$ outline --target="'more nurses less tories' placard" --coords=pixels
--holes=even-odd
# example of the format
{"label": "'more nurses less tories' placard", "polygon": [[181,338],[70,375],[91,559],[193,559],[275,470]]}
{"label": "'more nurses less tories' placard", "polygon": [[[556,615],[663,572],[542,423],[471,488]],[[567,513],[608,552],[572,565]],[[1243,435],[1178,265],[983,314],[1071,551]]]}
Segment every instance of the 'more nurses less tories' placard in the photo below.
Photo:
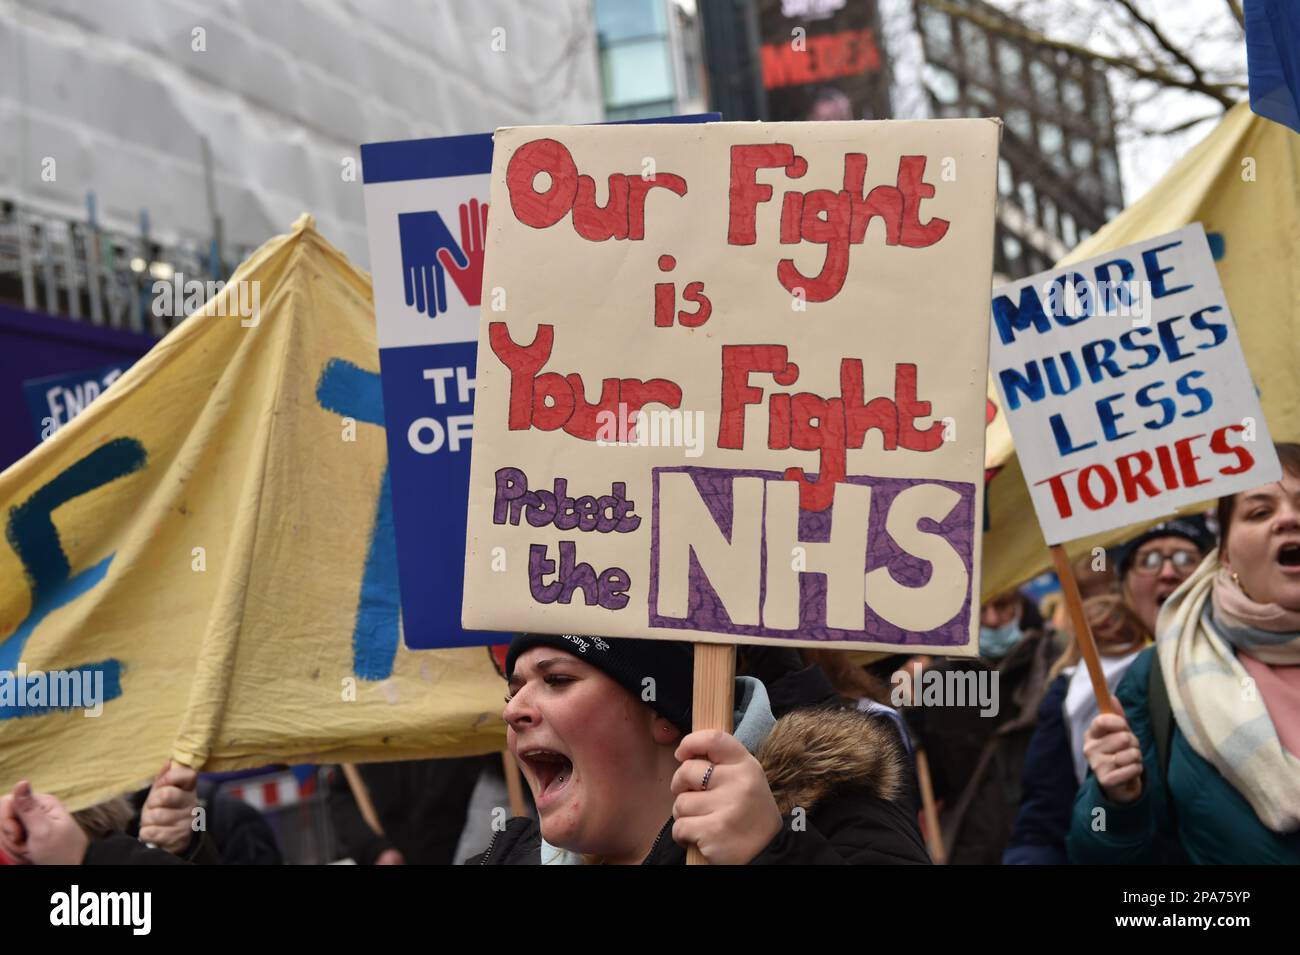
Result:
{"label": "'more nurses less tories' placard", "polygon": [[463,619],[466,628],[758,643],[969,653],[977,605],[990,266],[999,124],[989,120],[502,129],[496,133],[478,350]]}
{"label": "'more nurses less tories' placard", "polygon": [[992,294],[990,364],[1045,539],[1054,544],[1170,514],[1178,508],[1279,480],[1282,473],[1202,226],[1197,222],[1177,231],[999,287]]}

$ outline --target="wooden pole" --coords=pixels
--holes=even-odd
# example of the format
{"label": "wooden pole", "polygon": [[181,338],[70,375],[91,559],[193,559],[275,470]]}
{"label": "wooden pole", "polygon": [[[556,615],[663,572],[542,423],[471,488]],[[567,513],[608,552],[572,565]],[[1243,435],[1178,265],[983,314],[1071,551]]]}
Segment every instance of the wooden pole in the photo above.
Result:
{"label": "wooden pole", "polygon": [[[693,731],[716,729],[731,733],[733,728],[735,660],[736,647],[731,644],[696,643],[694,649],[693,709]],[[687,865],[703,865],[708,864],[697,848],[691,845],[687,851]]]}
{"label": "wooden pole", "polygon": [[366,786],[355,765],[344,763],[342,769],[363,818],[373,831],[379,836],[383,836],[384,832]]}
{"label": "wooden pole", "polygon": [[502,751],[503,771],[508,792],[512,816],[519,817],[527,814],[527,810],[524,800],[519,766],[509,750]]}
{"label": "wooden pole", "polygon": [[1111,701],[1111,695],[1104,676],[1099,653],[1084,612],[1081,596],[1071,563],[1063,546],[1058,544],[1049,547],[1073,626],[1074,634],[1089,675],[1100,713],[1115,714]]}
{"label": "wooden pole", "polygon": [[939,865],[946,864],[946,859],[927,756],[924,750],[918,748],[915,752],[919,786],[926,825],[926,840],[933,862]]}

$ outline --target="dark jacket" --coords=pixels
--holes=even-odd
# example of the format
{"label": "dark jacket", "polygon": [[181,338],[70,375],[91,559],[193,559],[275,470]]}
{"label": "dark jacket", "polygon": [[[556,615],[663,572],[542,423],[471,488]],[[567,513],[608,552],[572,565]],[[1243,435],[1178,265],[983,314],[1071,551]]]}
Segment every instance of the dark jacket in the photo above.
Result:
{"label": "dark jacket", "polygon": [[366,764],[358,766],[385,835],[377,835],[364,820],[342,772],[335,769],[330,783],[329,802],[332,822],[343,853],[360,865],[371,865],[385,849],[400,849],[406,864],[453,864],[456,845],[465,827],[467,806],[482,771],[500,773],[502,762],[499,753],[486,756]]}
{"label": "dark jacket", "polygon": [[[214,781],[199,778],[196,793],[204,811],[205,829],[195,833],[188,848],[179,857],[184,861],[203,865],[277,865],[283,862],[274,831],[257,809],[240,799],[220,790]],[[145,788],[129,796],[135,812],[125,834],[138,837],[141,811],[151,789]]]}
{"label": "dark jacket", "polygon": [[940,823],[948,864],[1000,864],[1021,800],[1022,768],[1047,684],[1046,675],[1060,652],[1052,637],[1040,630],[1029,630],[994,668],[982,660],[941,660],[926,669],[940,671],[997,671],[998,714],[982,717],[979,705],[909,706],[902,710],[929,762],[936,801],[943,803]]}
{"label": "dark jacket", "polygon": [[186,865],[191,863],[162,849],[148,847],[137,839],[125,833],[114,833],[105,837],[91,840],[82,861],[82,865]]}
{"label": "dark jacket", "polygon": [[[927,864],[929,859],[913,817],[902,804],[906,764],[897,735],[888,724],[849,710],[800,710],[780,718],[757,753],[784,819],[781,831],[750,864]],[[541,839],[537,822],[522,817],[511,820],[485,852],[468,860],[467,864],[498,865],[540,865]],[[684,864],[686,850],[672,841],[670,818],[643,864]]]}
{"label": "dark jacket", "polygon": [[1212,765],[1197,754],[1177,727],[1172,730],[1167,783],[1160,766],[1148,703],[1151,668],[1158,665],[1153,647],[1139,655],[1123,678],[1117,693],[1130,727],[1139,740],[1144,762],[1142,794],[1133,804],[1115,805],[1104,797],[1095,776],[1090,772],[1075,800],[1067,847],[1072,862],[1091,864],[1300,864],[1300,831],[1282,834],[1266,829],[1244,797]]}
{"label": "dark jacket", "polygon": [[1069,862],[1066,845],[1075,796],[1079,787],[1075,772],[1069,727],[1065,720],[1064,705],[1070,682],[1070,675],[1060,675],[1052,682],[1039,707],[1037,727],[1032,736],[1024,759],[1022,777],[1022,798],[1010,842],[1003,856],[1003,864],[1063,865]]}

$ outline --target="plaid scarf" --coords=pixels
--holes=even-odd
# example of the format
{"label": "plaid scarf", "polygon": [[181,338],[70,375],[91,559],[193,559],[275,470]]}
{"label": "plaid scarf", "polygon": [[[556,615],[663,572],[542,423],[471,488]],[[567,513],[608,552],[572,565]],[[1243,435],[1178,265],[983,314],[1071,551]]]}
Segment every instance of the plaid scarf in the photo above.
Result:
{"label": "plaid scarf", "polygon": [[1300,761],[1284,749],[1257,687],[1237,658],[1238,650],[1271,665],[1300,665],[1300,614],[1249,600],[1219,564],[1217,550],[1212,552],[1161,609],[1158,625],[1157,650],[1175,721],[1195,752],[1218,769],[1247,800],[1264,826],[1282,834],[1300,829]]}

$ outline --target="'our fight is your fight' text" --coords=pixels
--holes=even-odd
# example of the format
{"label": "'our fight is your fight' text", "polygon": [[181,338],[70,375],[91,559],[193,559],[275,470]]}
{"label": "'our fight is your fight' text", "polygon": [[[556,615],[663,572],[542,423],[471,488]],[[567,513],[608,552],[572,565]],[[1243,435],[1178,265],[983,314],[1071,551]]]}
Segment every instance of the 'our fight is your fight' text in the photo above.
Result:
{"label": "'our fight is your fight' text", "polygon": [[[926,308],[924,290],[897,273],[904,256],[943,246],[970,219],[957,254],[990,250],[971,236],[991,212],[993,147],[969,163],[970,185],[942,181],[934,151],[909,151],[883,137],[880,151],[822,143],[814,133],[749,143],[725,123],[677,134],[688,145],[646,150],[651,162],[588,169],[570,138],[514,129],[509,149],[498,135],[492,216],[509,216],[501,256],[524,256],[546,247],[549,261],[497,271],[535,277],[526,287],[502,286],[515,303],[525,298],[529,321],[482,312],[486,334],[480,344],[480,403],[492,393],[486,376],[500,369],[500,417],[476,419],[467,566],[466,626],[471,624],[476,555],[512,580],[510,548],[475,523],[555,534],[527,544],[527,594],[540,622],[572,605],[614,611],[602,632],[642,635],[659,628],[729,636],[876,642],[925,642],[918,632],[951,646],[966,644],[976,553],[974,526],[982,451],[983,355],[965,355],[961,382],[931,357],[939,350],[932,334],[915,329],[888,348],[889,324],[944,323],[942,303]],[[702,462],[688,466],[637,433],[701,408],[714,436]],[[945,450],[964,416],[976,451],[937,469],[925,461]],[[556,271],[573,277],[568,301],[537,293]],[[591,455],[616,437],[645,449],[643,456]],[[969,294],[970,342],[984,340],[978,300]],[[615,564],[583,559],[588,543],[600,541]],[[849,473],[854,451],[867,453],[873,474]],[[619,623],[639,588],[646,615]],[[711,150],[697,141],[720,128],[732,131]],[[618,364],[596,382],[588,368]],[[989,264],[976,259],[964,271],[974,277]],[[965,204],[942,200],[965,189]],[[884,320],[903,301],[911,309]]]}

